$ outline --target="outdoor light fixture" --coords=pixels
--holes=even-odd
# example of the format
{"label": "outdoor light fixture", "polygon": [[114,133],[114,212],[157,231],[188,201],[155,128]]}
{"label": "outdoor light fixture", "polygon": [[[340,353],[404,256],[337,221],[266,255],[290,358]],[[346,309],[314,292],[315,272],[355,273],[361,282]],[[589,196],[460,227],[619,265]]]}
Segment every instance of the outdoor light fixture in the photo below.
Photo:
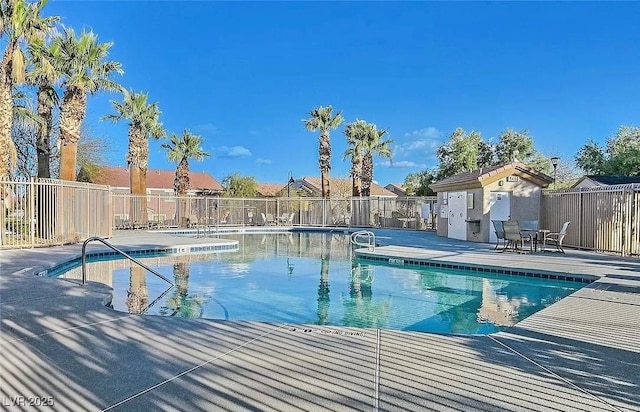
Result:
{"label": "outdoor light fixture", "polygon": [[287,197],[290,197],[290,192],[291,184],[292,186],[295,182],[294,177],[293,179],[292,173],[290,170],[288,173],[289,180],[288,178],[287,193]]}
{"label": "outdoor light fixture", "polygon": [[556,156],[550,158],[550,160],[553,167],[554,176],[553,174],[554,182],[554,189],[556,189],[556,185],[557,185],[556,181],[557,171],[557,167],[559,163],[560,158]]}

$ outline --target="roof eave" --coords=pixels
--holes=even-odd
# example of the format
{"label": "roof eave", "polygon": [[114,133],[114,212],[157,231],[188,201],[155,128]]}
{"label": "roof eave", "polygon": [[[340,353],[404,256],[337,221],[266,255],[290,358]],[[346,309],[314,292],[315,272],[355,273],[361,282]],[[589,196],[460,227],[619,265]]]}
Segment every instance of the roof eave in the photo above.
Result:
{"label": "roof eave", "polygon": [[483,186],[482,182],[478,178],[473,180],[461,181],[457,182],[447,183],[433,183],[428,187],[436,192],[440,192],[447,191],[469,189],[478,188],[482,188]]}

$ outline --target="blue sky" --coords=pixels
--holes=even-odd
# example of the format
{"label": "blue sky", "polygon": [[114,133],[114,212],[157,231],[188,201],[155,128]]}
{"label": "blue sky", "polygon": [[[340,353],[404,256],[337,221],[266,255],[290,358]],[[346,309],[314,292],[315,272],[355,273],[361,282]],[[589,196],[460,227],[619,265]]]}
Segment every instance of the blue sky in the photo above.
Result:
{"label": "blue sky", "polygon": [[[485,138],[494,138],[507,127],[529,130],[539,151],[569,161],[589,137],[602,142],[622,124],[640,125],[640,33],[637,22],[640,3],[458,2],[256,2],[75,1],[51,0],[44,13],[62,16],[64,24],[77,29],[92,28],[102,41],[114,41],[110,57],[121,62],[126,73],[119,80],[129,89],[148,92],[151,101],[158,101],[166,130],[180,134],[185,127],[204,138],[204,148],[213,156],[202,162],[192,162],[192,170],[211,172],[219,180],[233,172],[254,176],[261,182],[286,182],[289,171],[295,176],[318,176],[318,135],[306,131],[301,121],[313,107],[332,104],[349,121],[362,118],[388,130],[395,143],[393,165],[376,162],[374,179],[380,183],[402,182],[407,174],[436,166],[435,150],[456,127],[480,131]],[[127,126],[101,122],[99,117],[111,111],[109,101],[120,96],[104,94],[90,98],[86,122],[91,131],[113,142],[107,163],[124,166],[127,146]],[[348,176],[349,163],[341,159],[346,147],[343,126],[332,132],[332,176]],[[157,143],[151,143],[150,168],[174,169]]]}

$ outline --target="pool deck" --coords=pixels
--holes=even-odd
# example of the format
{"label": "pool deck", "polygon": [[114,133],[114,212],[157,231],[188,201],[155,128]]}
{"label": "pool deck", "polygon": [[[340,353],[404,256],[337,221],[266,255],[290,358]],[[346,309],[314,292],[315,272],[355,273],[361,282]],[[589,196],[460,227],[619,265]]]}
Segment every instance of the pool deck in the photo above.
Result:
{"label": "pool deck", "polygon": [[[567,254],[521,254],[495,252],[492,245],[463,242],[441,238],[430,232],[376,230],[382,242],[401,246],[384,246],[365,253],[411,260],[458,262],[466,265],[507,267],[600,277],[597,281],[502,332],[486,336],[462,336],[366,329],[185,319],[134,315],[113,311],[104,305],[111,288],[94,282],[83,286],[74,281],[33,275],[79,255],[80,245],[40,249],[0,251],[0,410],[20,410],[52,403],[55,410],[364,410],[471,410],[640,411],[640,259],[567,250]],[[210,245],[215,239],[180,238],[166,234],[139,231],[117,232],[110,242],[128,250]],[[93,252],[104,247],[92,245]]]}

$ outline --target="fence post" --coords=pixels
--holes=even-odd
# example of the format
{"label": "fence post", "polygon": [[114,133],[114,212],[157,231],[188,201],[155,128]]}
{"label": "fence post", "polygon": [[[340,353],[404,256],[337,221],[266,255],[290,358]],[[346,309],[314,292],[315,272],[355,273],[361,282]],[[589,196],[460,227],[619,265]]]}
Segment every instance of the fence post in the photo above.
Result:
{"label": "fence post", "polygon": [[36,227],[35,216],[36,216],[35,209],[35,188],[34,179],[35,178],[31,177],[29,183],[29,215],[25,214],[29,226],[29,230],[30,246],[35,248],[35,231]]}
{"label": "fence post", "polygon": [[630,198],[629,196],[630,190],[625,188],[623,191],[623,206],[622,231],[622,236],[621,255],[624,256],[630,255],[628,251],[630,242],[627,241],[627,231],[631,228],[631,224],[627,224],[631,213],[628,213],[628,209],[630,209]]}
{"label": "fence post", "polygon": [[325,227],[326,209],[326,198],[323,197],[322,200],[322,227]]}
{"label": "fence post", "polygon": [[[92,208],[91,207],[90,192],[89,183],[85,183],[86,191],[86,203],[87,207],[86,214],[86,234],[87,238],[90,237],[96,233],[91,233],[91,224],[90,213]],[[97,205],[95,205],[93,210],[97,211]],[[146,214],[146,209],[145,212]]]}

